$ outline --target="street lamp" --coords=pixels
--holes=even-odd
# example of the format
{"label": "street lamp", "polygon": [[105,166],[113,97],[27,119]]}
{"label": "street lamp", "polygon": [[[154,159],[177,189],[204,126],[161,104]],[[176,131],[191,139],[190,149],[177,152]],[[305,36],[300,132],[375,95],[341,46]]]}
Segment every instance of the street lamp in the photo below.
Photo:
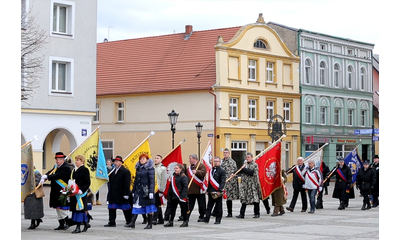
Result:
{"label": "street lamp", "polygon": [[201,157],[200,154],[200,141],[202,129],[203,125],[200,124],[200,121],[196,126],[195,124],[197,134],[198,142],[198,157],[199,161]]}
{"label": "street lamp", "polygon": [[173,109],[168,115],[170,121],[172,134],[172,150],[174,147],[174,135],[176,128],[175,130],[175,125],[176,125],[179,114],[180,113],[176,113]]}

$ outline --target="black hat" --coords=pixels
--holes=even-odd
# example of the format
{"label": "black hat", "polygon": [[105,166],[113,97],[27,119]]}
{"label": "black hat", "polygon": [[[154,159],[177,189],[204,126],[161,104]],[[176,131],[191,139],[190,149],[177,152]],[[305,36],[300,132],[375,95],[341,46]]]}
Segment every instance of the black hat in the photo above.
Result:
{"label": "black hat", "polygon": [[374,158],[378,158],[379,160],[379,155],[374,155]]}
{"label": "black hat", "polygon": [[66,156],[62,153],[64,152],[56,152],[55,154],[55,158],[65,158]]}
{"label": "black hat", "polygon": [[342,157],[338,157],[337,161],[338,160],[340,162],[344,161],[344,158]]}
{"label": "black hat", "polygon": [[112,158],[113,163],[115,160],[123,161],[121,156],[116,156],[113,160]]}
{"label": "black hat", "polygon": [[368,166],[370,162],[368,161],[370,160],[364,160],[363,164],[365,165],[368,164]]}

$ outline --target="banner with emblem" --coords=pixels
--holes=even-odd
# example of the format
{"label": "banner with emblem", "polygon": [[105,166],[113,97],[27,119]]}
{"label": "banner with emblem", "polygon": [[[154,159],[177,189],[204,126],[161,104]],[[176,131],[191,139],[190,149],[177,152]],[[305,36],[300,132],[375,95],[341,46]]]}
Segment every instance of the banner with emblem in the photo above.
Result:
{"label": "banner with emblem", "polygon": [[34,173],[33,158],[32,147],[31,143],[30,143],[21,147],[21,202],[23,202],[28,195],[35,189],[35,178]]}
{"label": "banner with emblem", "polygon": [[276,190],[282,187],[281,168],[281,142],[278,142],[270,149],[260,156],[257,156],[255,161],[258,165],[259,171],[259,179],[262,197],[262,200],[264,200],[272,193]]}
{"label": "banner with emblem", "polygon": [[344,160],[345,164],[351,169],[352,175],[352,181],[351,185],[353,185],[355,184],[359,169],[363,166],[362,160],[358,154],[358,149],[357,147],[353,149],[353,151],[348,154]]}
{"label": "banner with emblem", "polygon": [[[156,133],[152,131],[149,136],[148,136],[130,153],[123,159],[123,166],[129,170],[131,174],[131,189],[133,188],[133,184],[136,176],[136,164],[138,163],[140,155],[145,154],[147,154],[151,159],[151,153],[149,143],[149,138]],[[154,192],[158,192],[158,184],[156,183]],[[156,178],[155,181],[156,182]]]}
{"label": "banner with emblem", "polygon": [[181,145],[183,141],[180,144],[172,150],[168,155],[164,157],[162,163],[167,169],[167,180],[166,187],[163,194],[166,198],[167,196],[172,178],[174,173],[174,168],[179,162],[179,164],[183,164],[181,149]]}
{"label": "banner with emblem", "polygon": [[202,163],[206,166],[207,172],[203,182],[207,188],[209,183],[208,181],[210,172],[213,167],[212,162],[213,162],[212,147],[212,138],[210,138],[207,145],[205,152],[203,154],[202,159]]}
{"label": "banner with emblem", "polygon": [[106,160],[104,156],[104,152],[103,152],[99,134],[99,130],[100,126],[99,125],[92,133],[89,137],[70,153],[67,157],[67,160],[70,156],[72,162],[74,162],[77,155],[81,155],[85,156],[85,162],[84,166],[89,169],[90,177],[90,189],[92,194],[96,194],[102,185],[108,182],[108,178],[106,166]]}

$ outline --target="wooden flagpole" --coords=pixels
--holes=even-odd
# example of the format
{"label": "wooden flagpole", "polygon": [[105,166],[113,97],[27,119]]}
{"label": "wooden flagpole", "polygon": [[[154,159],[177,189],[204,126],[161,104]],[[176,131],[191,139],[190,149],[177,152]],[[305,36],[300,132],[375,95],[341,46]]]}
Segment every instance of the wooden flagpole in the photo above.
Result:
{"label": "wooden flagpole", "polygon": [[34,138],[27,142],[21,146],[21,149],[26,146],[30,143],[35,140],[38,140],[37,134],[36,136],[35,134]]}
{"label": "wooden flagpole", "polygon": [[150,132],[150,133],[138,146],[126,156],[123,160],[123,162],[134,152],[147,140],[156,133],[153,131]]}
{"label": "wooden flagpole", "polygon": [[163,157],[163,160],[170,154],[178,147],[184,142],[186,141],[185,137],[178,145],[167,154]]}
{"label": "wooden flagpole", "polygon": [[[67,158],[70,157],[72,154],[73,153],[87,141],[100,127],[99,125],[85,140],[72,151],[65,157],[65,159],[69,159]],[[73,158],[72,161],[74,161]]]}
{"label": "wooden flagpole", "polygon": [[[318,152],[323,149],[323,148],[329,144],[330,143],[325,143],[325,144],[311,154],[305,159],[304,158],[304,163],[306,162],[313,156]],[[297,166],[295,165],[289,169],[286,173],[287,174],[291,173],[295,168]]]}
{"label": "wooden flagpole", "polygon": [[285,137],[286,137],[286,135],[282,135],[279,139],[272,143],[269,147],[265,149],[261,152],[255,157],[254,156],[254,161],[255,161],[271,149],[277,144]]}
{"label": "wooden flagpole", "polygon": [[[196,169],[194,170],[198,170],[198,168],[200,164],[201,160],[202,161],[207,150],[209,145],[211,144],[212,138],[210,138],[207,146],[202,155],[202,158],[201,159],[197,159],[199,160],[196,166]],[[193,181],[194,176],[192,176],[188,185],[188,190],[191,185]]]}

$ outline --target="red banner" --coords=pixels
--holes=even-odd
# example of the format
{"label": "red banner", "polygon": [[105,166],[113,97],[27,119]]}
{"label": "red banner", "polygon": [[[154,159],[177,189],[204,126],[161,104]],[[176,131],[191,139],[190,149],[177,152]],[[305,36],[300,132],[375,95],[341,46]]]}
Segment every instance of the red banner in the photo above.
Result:
{"label": "red banner", "polygon": [[266,199],[270,194],[282,186],[281,173],[281,142],[279,142],[271,149],[255,161],[258,165],[259,171],[259,179],[262,196],[262,200]]}
{"label": "red banner", "polygon": [[182,157],[181,149],[181,145],[179,145],[173,150],[163,159],[162,163],[167,169],[167,181],[166,188],[164,192],[164,196],[167,197],[168,192],[170,184],[170,180],[174,173],[174,168],[177,163],[183,164]]}

